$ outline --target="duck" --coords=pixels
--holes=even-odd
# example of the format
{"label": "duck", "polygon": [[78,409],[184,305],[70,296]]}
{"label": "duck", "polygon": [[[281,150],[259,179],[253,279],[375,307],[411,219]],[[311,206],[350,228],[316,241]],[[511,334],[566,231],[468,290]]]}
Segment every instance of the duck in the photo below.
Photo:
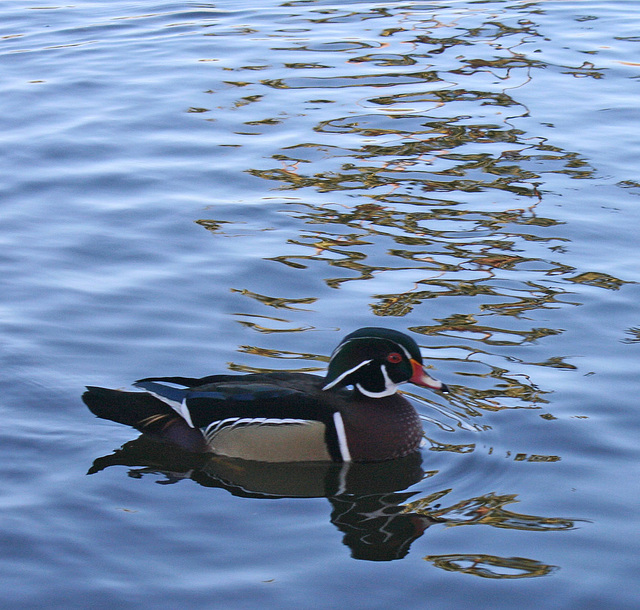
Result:
{"label": "duck", "polygon": [[448,394],[448,387],[427,372],[417,343],[408,334],[388,328],[365,327],[348,334],[332,352],[325,377],[308,373],[276,372],[235,375],[230,374],[212,375],[201,378],[175,377],[149,377],[133,382],[134,391],[88,386],[81,399],[96,417],[133,427],[143,433],[191,452],[207,452],[230,458],[263,462],[377,462],[401,458],[418,451],[423,441],[423,431],[419,415],[407,398],[398,392],[398,386],[406,382]]}

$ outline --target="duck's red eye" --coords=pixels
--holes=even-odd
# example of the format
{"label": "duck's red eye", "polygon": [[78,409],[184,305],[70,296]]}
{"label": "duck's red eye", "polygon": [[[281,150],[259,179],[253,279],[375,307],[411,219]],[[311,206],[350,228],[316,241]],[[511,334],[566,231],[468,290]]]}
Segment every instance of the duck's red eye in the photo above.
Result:
{"label": "duck's red eye", "polygon": [[387,357],[387,361],[391,363],[398,363],[402,361],[402,356],[398,353],[393,352],[395,353],[390,353]]}

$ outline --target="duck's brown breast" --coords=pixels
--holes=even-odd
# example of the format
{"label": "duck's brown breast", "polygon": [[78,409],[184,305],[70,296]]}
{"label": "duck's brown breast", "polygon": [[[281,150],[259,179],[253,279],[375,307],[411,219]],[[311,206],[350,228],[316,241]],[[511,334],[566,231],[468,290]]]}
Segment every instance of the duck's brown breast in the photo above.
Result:
{"label": "duck's brown breast", "polygon": [[377,461],[393,459],[409,455],[420,447],[423,437],[423,432],[419,416],[415,409],[405,398],[397,394],[392,396],[373,400],[369,399],[354,399],[342,413],[351,459],[355,461]]}

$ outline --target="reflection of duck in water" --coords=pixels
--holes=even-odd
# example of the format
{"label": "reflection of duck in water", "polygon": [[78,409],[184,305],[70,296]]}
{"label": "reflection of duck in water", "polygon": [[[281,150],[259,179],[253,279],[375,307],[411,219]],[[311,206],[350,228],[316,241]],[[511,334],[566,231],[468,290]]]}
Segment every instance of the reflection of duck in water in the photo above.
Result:
{"label": "reflection of duck in water", "polygon": [[144,392],[128,392],[92,387],[83,395],[83,400],[94,414],[102,418],[125,424],[194,452],[211,452],[228,457],[267,462],[365,462],[389,460],[410,455],[419,448],[423,435],[419,417],[412,405],[397,392],[398,385],[406,382],[447,392],[446,385],[426,374],[418,346],[409,336],[394,330],[379,328],[364,328],[347,335],[333,353],[326,377],[297,373],[278,373],[238,375],[216,375],[198,379],[178,377],[146,378],[134,384]]}
{"label": "reflection of duck in water", "polygon": [[[127,466],[129,477],[136,478],[164,476],[156,482],[166,485],[188,480],[205,487],[221,488],[238,497],[268,499],[326,497],[332,508],[330,520],[343,535],[343,543],[349,547],[353,558],[374,561],[389,561],[404,558],[411,546],[433,524],[492,526],[505,530],[540,532],[564,531],[574,529],[576,520],[523,514],[505,510],[506,506],[518,501],[514,494],[497,495],[493,492],[456,501],[448,506],[440,503],[452,490],[449,484],[445,490],[428,483],[431,490],[426,496],[415,487],[418,482],[427,485],[419,451],[398,459],[379,462],[308,462],[276,463],[256,462],[220,456],[209,453],[192,453],[143,435],[110,454],[96,459],[88,473],[93,474],[113,466]],[[452,553],[448,555],[430,555],[424,558],[443,569],[473,574],[488,578],[518,578],[542,576],[553,571],[554,567],[522,556],[502,557],[489,555]]]}
{"label": "reflection of duck in water", "polygon": [[158,483],[169,484],[189,479],[203,486],[222,488],[237,496],[249,498],[305,498],[326,497],[332,506],[331,521],[344,535],[343,542],[349,547],[354,558],[377,561],[388,561],[403,558],[408,552],[411,544],[432,524],[444,520],[406,510],[406,501],[417,493],[402,491],[423,479],[420,451],[394,460],[364,463],[347,462],[339,463],[326,461],[277,463],[258,462],[218,456],[210,453],[194,453],[154,441],[143,435],[110,455],[97,458],[88,473],[93,474],[111,466],[125,465],[131,468],[129,475],[134,478],[160,474],[166,476]]}

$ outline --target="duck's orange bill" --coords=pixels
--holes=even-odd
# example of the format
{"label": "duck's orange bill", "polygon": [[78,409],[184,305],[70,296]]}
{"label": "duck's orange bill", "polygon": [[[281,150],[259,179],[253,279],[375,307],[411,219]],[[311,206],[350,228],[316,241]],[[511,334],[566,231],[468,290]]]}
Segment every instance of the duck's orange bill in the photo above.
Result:
{"label": "duck's orange bill", "polygon": [[444,392],[448,392],[448,389],[446,385],[440,381],[430,376],[425,370],[423,366],[417,361],[411,358],[410,362],[411,362],[413,374],[409,381],[410,382],[416,385]]}

